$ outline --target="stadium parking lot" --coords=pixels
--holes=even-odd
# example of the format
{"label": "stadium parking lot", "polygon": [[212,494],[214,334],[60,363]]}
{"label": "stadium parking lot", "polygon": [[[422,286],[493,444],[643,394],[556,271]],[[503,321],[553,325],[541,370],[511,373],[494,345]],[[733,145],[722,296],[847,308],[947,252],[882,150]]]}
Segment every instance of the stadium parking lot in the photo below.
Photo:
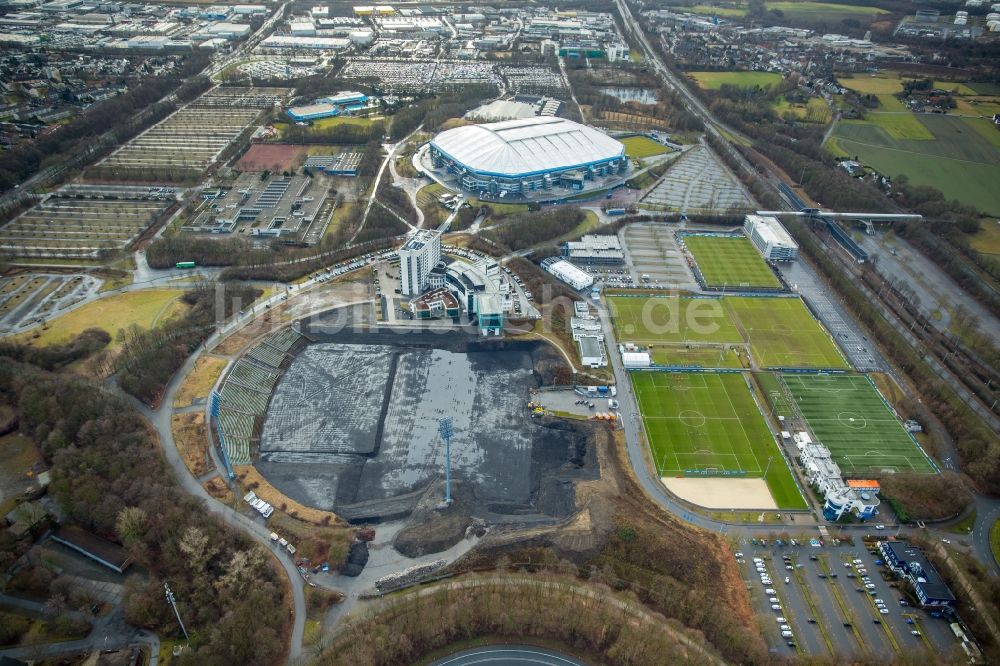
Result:
{"label": "stadium parking lot", "polygon": [[[946,618],[932,618],[929,612],[900,602],[904,597],[891,572],[876,564],[877,557],[864,548],[863,544],[813,547],[807,542],[794,546],[755,545],[747,537],[736,547],[744,556],[739,565],[748,583],[751,604],[766,620],[760,623],[771,652],[789,656],[799,653],[806,655],[849,654],[857,656],[891,657],[921,649],[942,653],[951,649],[956,643]],[[777,617],[784,617],[793,634],[794,647],[787,645],[788,638],[782,637]],[[760,558],[771,580],[770,586],[761,582],[754,558]],[[781,611],[774,610],[765,589],[774,589]],[[861,576],[867,576],[874,587],[872,594],[865,589]],[[875,599],[880,600],[888,613],[879,612]],[[911,631],[920,631],[920,636],[913,636]]]}
{"label": "stadium parking lot", "polygon": [[620,232],[620,239],[626,251],[627,264],[632,270],[632,282],[642,288],[681,288],[693,290],[698,289],[698,285],[674,236],[673,230],[660,225],[646,224],[631,224]]}

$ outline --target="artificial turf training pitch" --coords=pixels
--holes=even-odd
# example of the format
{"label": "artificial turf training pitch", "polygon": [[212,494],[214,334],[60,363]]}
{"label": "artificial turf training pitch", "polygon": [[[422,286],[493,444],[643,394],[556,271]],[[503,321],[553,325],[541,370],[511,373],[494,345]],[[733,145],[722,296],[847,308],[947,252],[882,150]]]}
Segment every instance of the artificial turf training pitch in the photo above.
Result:
{"label": "artificial turf training pitch", "polygon": [[777,446],[764,421],[742,374],[631,372],[631,378],[639,404],[651,451],[659,476],[696,476],[693,470],[720,476],[725,472],[743,472],[748,477],[761,477],[767,469],[766,482],[776,505],[784,509],[807,508],[805,503]]}
{"label": "artificial turf training pitch", "polygon": [[608,296],[606,300],[611,308],[616,340],[654,346],[665,343],[736,344],[748,342],[757,365],[761,368],[795,368],[850,369],[848,365],[828,334],[797,297],[749,297],[689,298],[640,295],[636,296]]}
{"label": "artificial turf training pitch", "polygon": [[933,473],[935,469],[924,453],[917,447],[900,422],[890,410],[866,376],[854,375],[786,375],[783,380],[817,440],[826,446],[839,466],[848,475],[894,472],[912,472]]}
{"label": "artificial turf training pitch", "polygon": [[708,287],[745,288],[763,288],[778,289],[782,287],[774,273],[757,250],[746,237],[728,236],[690,235],[684,237],[684,243],[693,256]]}

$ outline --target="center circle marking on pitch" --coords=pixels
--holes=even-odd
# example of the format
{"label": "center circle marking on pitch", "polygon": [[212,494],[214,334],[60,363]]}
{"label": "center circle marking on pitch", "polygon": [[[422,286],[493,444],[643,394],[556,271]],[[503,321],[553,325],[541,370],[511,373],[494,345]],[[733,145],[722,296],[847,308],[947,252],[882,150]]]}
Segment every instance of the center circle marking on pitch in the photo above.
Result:
{"label": "center circle marking on pitch", "polygon": [[678,414],[678,417],[681,422],[690,427],[702,427],[706,422],[706,417],[700,412],[692,410],[684,410]]}
{"label": "center circle marking on pitch", "polygon": [[865,418],[859,414],[852,412],[841,412],[838,416],[839,422],[844,426],[853,429],[859,430],[863,429],[867,426],[867,422]]}

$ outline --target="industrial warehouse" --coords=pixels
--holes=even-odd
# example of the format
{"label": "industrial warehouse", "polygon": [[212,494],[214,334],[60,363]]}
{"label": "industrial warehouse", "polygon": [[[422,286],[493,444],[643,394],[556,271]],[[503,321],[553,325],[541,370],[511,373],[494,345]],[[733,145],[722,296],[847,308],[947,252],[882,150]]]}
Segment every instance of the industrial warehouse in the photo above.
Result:
{"label": "industrial warehouse", "polygon": [[460,127],[442,132],[430,142],[423,154],[422,166],[436,180],[453,189],[477,193],[482,197],[498,198],[556,199],[620,185],[629,170],[629,161],[622,143],[598,130],[566,119],[551,117],[534,117],[508,121]]}

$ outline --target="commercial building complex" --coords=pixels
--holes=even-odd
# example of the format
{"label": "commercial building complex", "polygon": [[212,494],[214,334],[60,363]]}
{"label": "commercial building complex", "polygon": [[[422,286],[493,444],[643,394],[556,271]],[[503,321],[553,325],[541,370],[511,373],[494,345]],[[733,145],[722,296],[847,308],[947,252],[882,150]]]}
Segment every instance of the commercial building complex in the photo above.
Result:
{"label": "commercial building complex", "polygon": [[904,541],[882,541],[877,544],[887,566],[900,576],[906,579],[913,585],[915,593],[923,607],[949,607],[954,605],[956,600],[949,588],[935,568],[928,560],[920,549]]}
{"label": "commercial building complex", "polygon": [[429,276],[431,271],[437,264],[441,257],[441,233],[433,230],[418,230],[405,243],[399,251],[400,263],[401,289],[403,295],[412,296],[418,296],[428,289],[429,283]]}
{"label": "commercial building complex", "polygon": [[359,110],[367,104],[369,97],[361,92],[350,91],[339,93],[335,95],[314,100],[312,104],[289,108],[286,113],[297,122],[337,116]]}
{"label": "commercial building complex", "polygon": [[629,165],[623,144],[600,131],[565,119],[552,117],[535,117],[501,122],[460,127],[442,132],[429,143],[429,156],[434,169],[455,175],[461,189],[493,197],[523,196],[563,188],[576,192],[589,189],[588,185],[608,176],[625,174]]}
{"label": "commercial building complex", "polygon": [[[847,513],[852,513],[860,519],[868,519],[877,514],[880,501],[878,497],[878,483],[863,481],[845,481],[838,465],[833,461],[829,448],[819,443],[813,442],[807,433],[799,432],[794,435],[794,440],[798,450],[801,464],[809,483],[824,497],[823,514],[827,520],[838,520]],[[781,436],[786,439],[791,435],[784,431]]]}
{"label": "commercial building complex", "polygon": [[611,234],[607,235],[585,235],[578,241],[569,241],[563,244],[562,251],[562,256],[572,263],[579,265],[604,265],[619,266],[624,263],[624,252],[621,247],[620,241],[616,235]]}
{"label": "commercial building complex", "polygon": [[498,262],[490,258],[472,261],[450,256],[442,259],[430,272],[427,283],[433,291],[448,291],[471,317],[475,317],[481,336],[501,336],[503,331],[504,313],[512,307],[512,301],[510,297],[510,284],[505,278]]}
{"label": "commercial building complex", "polygon": [[796,259],[798,255],[798,246],[785,229],[775,217],[749,214],[745,216],[744,232],[761,253],[765,259],[773,261],[790,261]]}

